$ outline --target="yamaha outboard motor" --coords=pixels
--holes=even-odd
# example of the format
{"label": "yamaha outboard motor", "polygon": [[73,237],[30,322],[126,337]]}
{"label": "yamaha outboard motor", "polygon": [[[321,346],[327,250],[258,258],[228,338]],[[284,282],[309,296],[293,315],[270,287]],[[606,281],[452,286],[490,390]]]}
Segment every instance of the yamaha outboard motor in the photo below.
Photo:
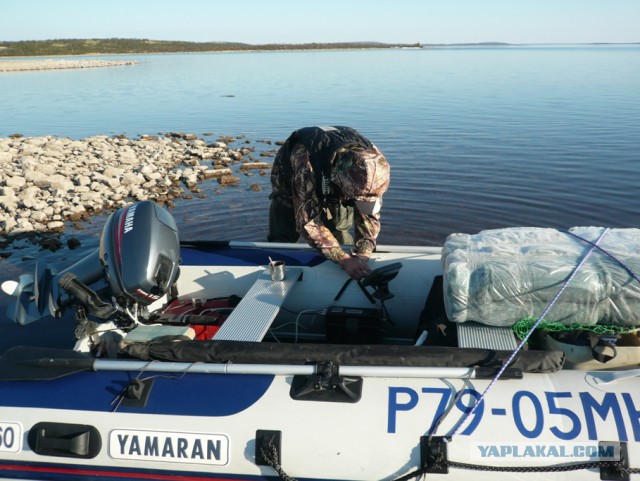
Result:
{"label": "yamaha outboard motor", "polygon": [[110,216],[103,230],[100,245],[100,260],[113,295],[120,305],[125,306],[133,303],[147,306],[167,293],[178,277],[180,248],[176,223],[169,212],[152,202],[140,202],[119,210]]}
{"label": "yamaha outboard motor", "polygon": [[[144,201],[122,208],[110,215],[103,229],[99,248],[75,264],[59,273],[45,265],[37,264],[35,276],[21,276],[20,284],[15,294],[17,298],[13,318],[17,323],[24,325],[49,315],[60,317],[66,306],[78,304],[87,309],[88,313],[105,320],[118,312],[136,313],[167,293],[178,279],[180,247],[176,222],[169,212],[152,202]],[[101,285],[97,292],[91,288],[92,284]]]}

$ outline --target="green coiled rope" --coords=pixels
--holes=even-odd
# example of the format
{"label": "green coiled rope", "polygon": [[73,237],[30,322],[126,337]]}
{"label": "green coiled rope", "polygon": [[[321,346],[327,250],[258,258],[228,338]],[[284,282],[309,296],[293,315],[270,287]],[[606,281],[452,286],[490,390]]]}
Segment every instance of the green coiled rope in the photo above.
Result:
{"label": "green coiled rope", "polygon": [[[552,332],[574,331],[578,330],[585,331],[591,331],[598,335],[609,335],[613,336],[637,331],[640,326],[628,326],[612,325],[590,324],[574,323],[566,325],[560,322],[547,322],[543,321],[538,324],[537,329]],[[521,340],[528,333],[536,322],[538,318],[532,317],[526,317],[515,323],[512,328],[516,336]]]}

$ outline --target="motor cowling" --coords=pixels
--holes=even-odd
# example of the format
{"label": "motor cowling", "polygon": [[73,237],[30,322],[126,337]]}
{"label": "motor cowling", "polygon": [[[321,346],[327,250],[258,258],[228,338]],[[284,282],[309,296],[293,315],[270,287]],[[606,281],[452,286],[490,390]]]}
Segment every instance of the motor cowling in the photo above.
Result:
{"label": "motor cowling", "polygon": [[100,242],[99,257],[108,283],[113,294],[120,303],[132,302],[147,306],[166,294],[178,277],[180,249],[177,225],[169,212],[153,202],[143,201],[122,208],[112,214],[104,226]]}

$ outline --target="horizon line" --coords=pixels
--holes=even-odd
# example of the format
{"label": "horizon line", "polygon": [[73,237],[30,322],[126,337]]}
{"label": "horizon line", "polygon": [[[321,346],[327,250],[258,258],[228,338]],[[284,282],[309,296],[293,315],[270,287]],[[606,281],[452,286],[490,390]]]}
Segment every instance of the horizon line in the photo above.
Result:
{"label": "horizon line", "polygon": [[0,40],[0,43],[39,42],[64,41],[113,40],[146,41],[155,42],[175,42],[197,44],[234,44],[255,47],[271,45],[304,45],[325,44],[329,45],[342,44],[374,44],[393,46],[397,45],[444,46],[477,45],[495,45],[516,46],[539,45],[627,45],[640,44],[640,41],[620,41],[614,42],[610,41],[568,42],[520,42],[516,43],[499,41],[490,41],[438,43],[429,43],[420,41],[414,42],[386,42],[369,40],[363,41],[323,41],[301,42],[282,42],[251,43],[236,41],[219,40],[203,41],[181,40],[167,40],[131,37],[100,37],[86,38],[56,38],[33,40]]}

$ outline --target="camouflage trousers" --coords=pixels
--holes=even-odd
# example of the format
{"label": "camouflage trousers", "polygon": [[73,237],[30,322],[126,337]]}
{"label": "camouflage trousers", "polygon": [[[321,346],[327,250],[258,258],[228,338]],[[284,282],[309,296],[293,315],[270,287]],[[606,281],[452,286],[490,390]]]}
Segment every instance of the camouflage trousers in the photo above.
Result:
{"label": "camouflage trousers", "polygon": [[[290,202],[280,200],[279,198],[274,196],[271,201],[269,213],[269,230],[267,240],[270,242],[288,242],[293,243],[297,242],[300,236],[296,229],[296,224],[294,210]],[[350,230],[353,226],[354,216],[354,208],[350,206],[344,206],[339,203],[328,205],[328,209],[331,213],[331,219],[325,214],[322,215],[323,225],[328,228],[339,243],[343,245],[354,245],[354,240]]]}

